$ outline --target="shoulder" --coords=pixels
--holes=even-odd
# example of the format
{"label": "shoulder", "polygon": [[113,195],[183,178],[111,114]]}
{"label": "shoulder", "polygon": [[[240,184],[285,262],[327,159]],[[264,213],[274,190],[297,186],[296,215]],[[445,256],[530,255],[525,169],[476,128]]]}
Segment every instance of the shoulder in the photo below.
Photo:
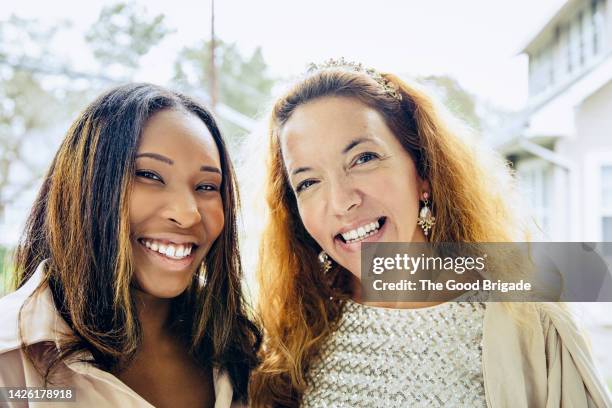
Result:
{"label": "shoulder", "polygon": [[231,381],[227,372],[216,368],[213,371],[214,386],[216,401],[215,406],[227,408],[246,408],[246,405],[238,401],[233,401],[233,391]]}
{"label": "shoulder", "polygon": [[543,332],[548,344],[551,345],[551,341],[562,342],[564,346],[570,348],[574,353],[580,351],[589,352],[590,347],[586,338],[586,333],[582,327],[580,327],[567,305],[560,303],[535,303],[534,305],[537,310]]}
{"label": "shoulder", "polygon": [[567,306],[561,303],[534,303],[516,304],[488,304],[489,315],[484,334],[487,339],[483,353],[488,356],[487,366],[491,374],[500,374],[495,379],[500,381],[504,378],[517,378],[521,386],[531,384],[532,396],[525,397],[527,401],[538,401],[538,407],[545,400],[549,406],[610,406],[611,402],[608,390],[595,367],[585,335]]}
{"label": "shoulder", "polygon": [[497,333],[503,333],[521,337],[538,338],[543,341],[548,341],[556,337],[560,341],[566,342],[573,347],[586,347],[584,332],[579,326],[568,307],[564,303],[544,302],[526,302],[522,303],[488,303],[487,308],[487,314],[485,318],[485,328]]}
{"label": "shoulder", "polygon": [[67,326],[56,310],[50,290],[43,277],[43,262],[38,269],[22,287],[0,299],[0,353],[6,352],[20,348],[23,343],[31,345],[36,343],[48,341],[55,341],[58,333],[69,333]]}
{"label": "shoulder", "polygon": [[[581,328],[567,307],[561,304],[547,303],[537,304],[545,333],[546,345],[546,354],[549,378],[555,380],[564,389],[556,394],[558,401],[567,402],[567,406],[578,406],[585,401],[591,406],[612,406],[612,398],[593,361],[590,345],[587,340],[585,331]],[[570,384],[569,378],[582,380]]]}
{"label": "shoulder", "polygon": [[27,289],[26,291],[25,286],[1,298],[0,299],[0,354],[20,347],[21,342],[19,334],[19,320],[20,312],[22,308],[31,294]]}

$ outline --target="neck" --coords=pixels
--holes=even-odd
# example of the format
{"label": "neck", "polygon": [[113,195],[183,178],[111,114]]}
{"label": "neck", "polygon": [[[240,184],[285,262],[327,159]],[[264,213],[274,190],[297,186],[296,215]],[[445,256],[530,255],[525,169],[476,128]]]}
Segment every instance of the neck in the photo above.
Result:
{"label": "neck", "polygon": [[[422,292],[423,299],[405,300],[370,301],[365,298],[362,289],[361,280],[356,274],[351,272],[351,279],[350,283],[351,291],[351,299],[356,302],[369,306],[396,309],[416,309],[434,306],[441,304],[452,298],[440,298],[437,293],[429,294]],[[426,242],[425,237],[420,228],[418,228],[411,242],[421,244]],[[431,246],[419,245],[419,252],[430,257],[433,253]]]}
{"label": "neck", "polygon": [[368,301],[364,300],[362,295],[361,286],[359,279],[354,279],[352,283],[352,294],[351,299],[356,302],[369,306],[386,308],[397,309],[415,309],[435,306],[445,302],[443,301],[422,301],[418,302],[402,301]]}
{"label": "neck", "polygon": [[142,330],[144,348],[153,343],[158,343],[169,336],[169,329],[167,324],[171,306],[172,299],[157,298],[138,289],[133,289],[133,293],[139,320]]}

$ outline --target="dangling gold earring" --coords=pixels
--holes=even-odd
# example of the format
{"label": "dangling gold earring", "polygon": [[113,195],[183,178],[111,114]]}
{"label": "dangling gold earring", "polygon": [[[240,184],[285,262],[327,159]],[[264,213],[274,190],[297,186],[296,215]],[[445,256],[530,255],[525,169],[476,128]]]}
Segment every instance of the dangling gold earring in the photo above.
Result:
{"label": "dangling gold earring", "polygon": [[425,236],[428,236],[430,230],[435,224],[435,218],[432,214],[431,210],[428,206],[429,202],[428,197],[429,199],[429,193],[425,192],[423,194],[423,206],[420,210],[419,215],[417,220],[417,224],[422,228]]}
{"label": "dangling gold earring", "polygon": [[328,273],[332,266],[332,264],[331,260],[325,251],[321,251],[318,256],[319,263],[321,264],[321,268],[324,274]]}

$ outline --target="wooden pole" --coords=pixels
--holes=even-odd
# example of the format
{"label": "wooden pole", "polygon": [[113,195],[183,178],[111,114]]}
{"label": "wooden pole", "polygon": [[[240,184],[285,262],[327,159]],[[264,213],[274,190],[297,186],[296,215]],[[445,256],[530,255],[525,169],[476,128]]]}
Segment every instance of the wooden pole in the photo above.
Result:
{"label": "wooden pole", "polygon": [[209,72],[210,82],[209,80],[210,87],[209,91],[211,103],[211,108],[214,112],[218,100],[217,89],[218,88],[217,81],[217,74],[215,56],[215,50],[216,46],[215,39],[215,30],[214,25],[215,15],[214,0],[211,0],[211,30],[210,53],[210,74]]}

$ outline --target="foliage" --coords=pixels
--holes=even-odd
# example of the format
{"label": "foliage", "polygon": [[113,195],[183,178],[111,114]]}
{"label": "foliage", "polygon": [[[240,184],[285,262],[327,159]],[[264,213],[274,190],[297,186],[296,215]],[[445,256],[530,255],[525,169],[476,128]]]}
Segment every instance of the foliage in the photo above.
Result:
{"label": "foliage", "polygon": [[[108,86],[112,78],[106,78],[93,72],[85,73],[72,71],[69,61],[57,59],[53,46],[54,37],[61,31],[60,24],[49,27],[41,25],[38,21],[11,16],[7,21],[0,21],[0,221],[3,216],[6,207],[15,204],[22,194],[35,186],[48,162],[35,163],[48,154],[38,139],[43,138],[50,142],[48,133],[53,126],[64,125],[83,107],[83,103]],[[164,15],[149,17],[143,9],[131,3],[121,3],[103,8],[96,22],[87,33],[86,39],[101,66],[100,71],[107,73],[109,67],[121,65],[124,69],[119,70],[123,78],[129,77],[138,66],[140,58],[159,42],[170,31],[163,25]],[[32,145],[37,145],[34,155]],[[61,24],[62,28],[71,24]]]}
{"label": "foliage", "polygon": [[87,33],[85,37],[97,60],[106,68],[113,65],[121,67],[132,73],[139,65],[140,58],[147,53],[162,40],[165,36],[171,32],[164,24],[164,15],[148,16],[144,8],[131,2],[129,3],[119,3],[104,7],[97,20]]}
{"label": "foliage", "polygon": [[[241,54],[236,45],[217,40],[215,50],[215,60],[217,64],[217,76],[218,102],[225,104],[234,110],[251,118],[255,117],[264,109],[270,98],[272,88],[275,82],[268,72],[261,48],[257,48],[250,56],[246,57]],[[211,60],[210,41],[205,41],[198,46],[186,47],[180,52],[175,64],[173,81],[182,89],[190,93],[199,89],[208,93],[210,89],[210,66]],[[237,144],[246,131],[227,120],[220,118],[221,126],[233,145]]]}
{"label": "foliage", "polygon": [[10,266],[10,257],[11,253],[4,247],[0,246],[0,297],[7,293],[11,288],[11,280],[12,270]]}
{"label": "foliage", "polygon": [[481,126],[480,119],[476,111],[476,103],[475,96],[470,93],[461,86],[454,78],[447,76],[432,76],[423,77],[422,81],[427,84],[436,88],[444,104],[454,115],[463,120],[471,127],[476,130],[481,130]]}
{"label": "foliage", "polygon": [[[23,191],[31,187],[40,174],[34,169],[38,168],[28,155],[26,149],[34,131],[49,126],[59,115],[59,102],[54,94],[46,89],[40,78],[40,72],[32,68],[44,60],[50,63],[53,61],[46,46],[53,38],[57,30],[40,26],[36,21],[11,16],[8,20],[0,23],[0,86],[0,218],[6,206],[13,203]],[[20,167],[23,172],[33,171],[33,175],[19,177],[15,175],[15,167]],[[15,41],[19,41],[20,47],[15,47]],[[22,181],[15,184],[15,180]],[[23,52],[27,49],[28,53]]]}

